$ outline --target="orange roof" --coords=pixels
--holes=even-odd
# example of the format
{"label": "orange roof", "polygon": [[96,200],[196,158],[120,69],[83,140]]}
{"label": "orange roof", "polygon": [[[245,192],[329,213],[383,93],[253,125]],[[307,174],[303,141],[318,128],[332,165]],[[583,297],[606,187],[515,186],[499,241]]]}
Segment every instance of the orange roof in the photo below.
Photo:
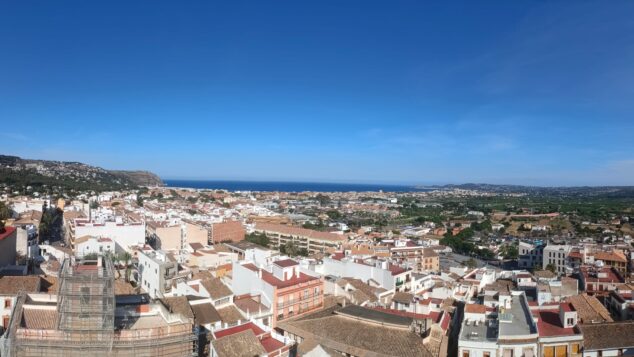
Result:
{"label": "orange roof", "polygon": [[485,314],[486,312],[486,306],[477,304],[467,304],[465,307],[465,312],[468,313]]}

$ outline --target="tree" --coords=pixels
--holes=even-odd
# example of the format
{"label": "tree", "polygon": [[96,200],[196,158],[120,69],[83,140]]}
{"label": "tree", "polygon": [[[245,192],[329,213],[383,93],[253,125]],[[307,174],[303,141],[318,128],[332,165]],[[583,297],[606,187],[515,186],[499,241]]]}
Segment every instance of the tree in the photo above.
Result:
{"label": "tree", "polygon": [[550,263],[546,266],[546,270],[548,270],[552,272],[553,273],[557,272],[556,271],[556,267],[551,263]]}
{"label": "tree", "polygon": [[319,202],[319,204],[322,206],[326,205],[331,202],[331,201],[330,197],[320,193],[314,198]]}
{"label": "tree", "polygon": [[462,263],[470,269],[475,269],[473,268],[477,267],[477,262],[474,258],[470,258]]}
{"label": "tree", "polygon": [[279,248],[281,253],[289,255],[291,257],[298,256],[300,252],[300,248],[293,242],[289,242]]}
{"label": "tree", "polygon": [[125,269],[125,281],[129,283],[129,279],[130,273],[131,273],[130,264],[132,257],[130,253],[126,251],[124,251],[118,257],[120,262],[123,262]]}
{"label": "tree", "polygon": [[7,219],[11,218],[11,214],[10,210],[4,202],[0,202],[0,221],[3,221]]}
{"label": "tree", "polygon": [[518,247],[516,244],[510,244],[512,245],[507,245],[503,247],[502,254],[504,258],[505,259],[517,260],[519,254]]}
{"label": "tree", "polygon": [[136,200],[137,204],[139,207],[143,207],[144,203],[143,204],[144,198],[139,194],[137,194],[137,198]]}
{"label": "tree", "polygon": [[266,234],[262,233],[253,232],[253,233],[248,234],[245,236],[245,240],[252,243],[265,247],[269,247],[270,241]]}
{"label": "tree", "polygon": [[328,210],[326,213],[331,220],[336,220],[341,219],[342,215],[338,210],[334,210],[334,209],[332,210]]}
{"label": "tree", "polygon": [[99,208],[99,203],[97,201],[93,200],[94,201],[91,201],[89,206],[91,210],[92,209],[96,209]]}

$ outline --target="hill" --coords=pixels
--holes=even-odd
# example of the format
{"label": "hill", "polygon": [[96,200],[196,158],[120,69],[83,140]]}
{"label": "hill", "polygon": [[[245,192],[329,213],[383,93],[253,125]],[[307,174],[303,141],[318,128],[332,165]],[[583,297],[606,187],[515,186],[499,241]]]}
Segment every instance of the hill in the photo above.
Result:
{"label": "hill", "polygon": [[145,171],[111,171],[98,167],[76,162],[40,160],[23,159],[15,156],[0,155],[0,185],[8,187],[13,191],[24,191],[30,186],[32,191],[43,192],[63,192],[71,194],[87,191],[101,191],[135,189],[141,186],[151,186],[163,184],[158,175]]}

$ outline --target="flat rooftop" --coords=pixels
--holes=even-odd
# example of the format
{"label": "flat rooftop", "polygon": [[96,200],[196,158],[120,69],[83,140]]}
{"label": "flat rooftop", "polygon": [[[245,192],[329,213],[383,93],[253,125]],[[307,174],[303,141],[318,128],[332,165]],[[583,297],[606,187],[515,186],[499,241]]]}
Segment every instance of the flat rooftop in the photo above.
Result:
{"label": "flat rooftop", "polygon": [[507,309],[502,313],[498,313],[499,331],[499,335],[501,338],[506,337],[514,337],[525,336],[538,333],[533,320],[532,315],[528,307],[523,304],[521,295],[512,295],[511,309]]}
{"label": "flat rooftop", "polygon": [[475,321],[463,322],[459,340],[470,341],[482,342],[491,341],[496,341],[498,336],[497,322],[495,318],[488,318],[483,322],[481,321],[476,323]]}

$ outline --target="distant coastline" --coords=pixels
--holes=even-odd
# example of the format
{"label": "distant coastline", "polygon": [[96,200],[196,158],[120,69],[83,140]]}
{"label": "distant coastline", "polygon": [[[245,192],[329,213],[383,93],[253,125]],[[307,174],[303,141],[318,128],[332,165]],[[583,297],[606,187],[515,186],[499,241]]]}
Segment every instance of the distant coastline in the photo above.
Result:
{"label": "distant coastline", "polygon": [[320,192],[376,192],[380,191],[389,192],[414,192],[429,191],[429,189],[412,186],[402,185],[378,184],[331,183],[303,182],[251,181],[217,180],[174,180],[164,179],[163,181],[167,187],[175,187],[201,189],[221,189],[231,191],[260,191],[301,192],[305,191]]}

